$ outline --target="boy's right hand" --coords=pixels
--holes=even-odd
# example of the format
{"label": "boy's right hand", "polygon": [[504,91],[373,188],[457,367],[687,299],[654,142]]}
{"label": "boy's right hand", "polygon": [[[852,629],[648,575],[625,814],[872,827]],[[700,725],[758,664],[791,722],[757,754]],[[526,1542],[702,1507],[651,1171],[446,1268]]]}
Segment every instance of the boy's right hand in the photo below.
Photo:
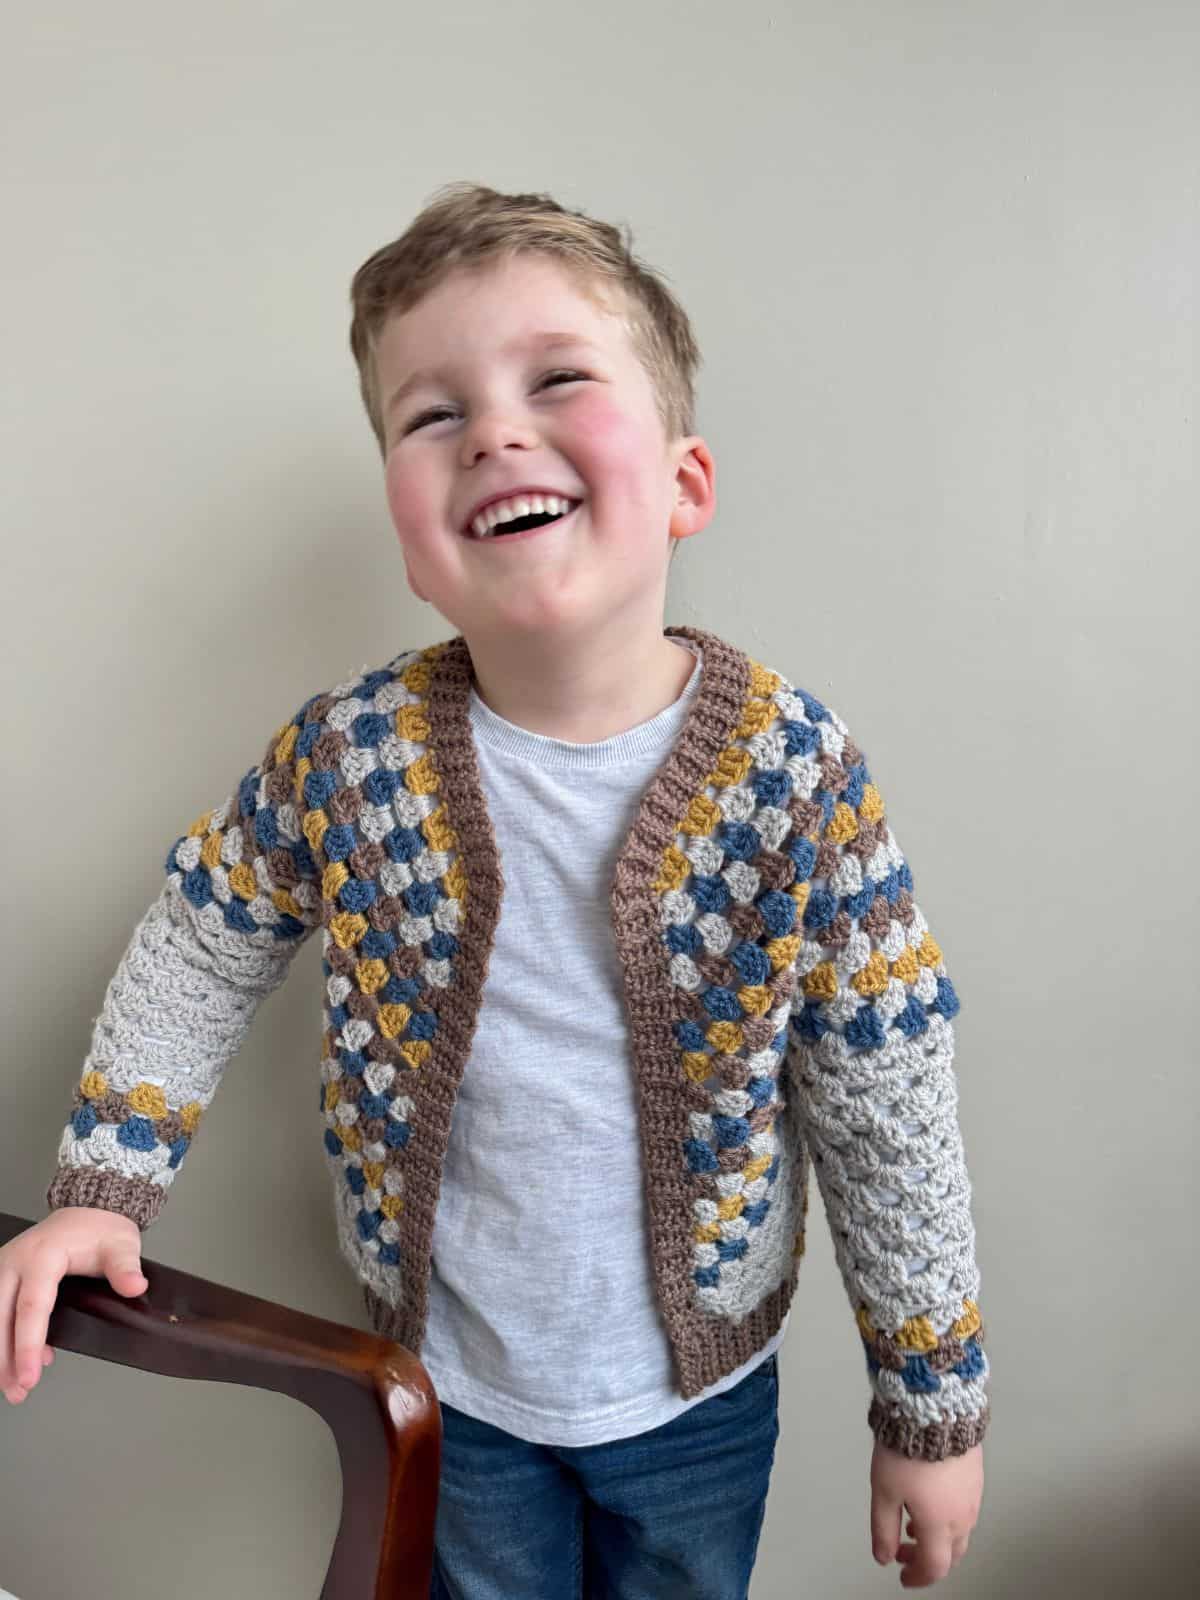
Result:
{"label": "boy's right hand", "polygon": [[141,1270],[141,1230],[132,1219],[102,1208],[62,1207],[33,1225],[0,1248],[0,1391],[12,1405],[24,1400],[53,1358],[53,1349],[45,1343],[50,1318],[62,1277],[69,1275],[106,1278],[117,1293],[130,1297],[143,1294],[150,1285]]}

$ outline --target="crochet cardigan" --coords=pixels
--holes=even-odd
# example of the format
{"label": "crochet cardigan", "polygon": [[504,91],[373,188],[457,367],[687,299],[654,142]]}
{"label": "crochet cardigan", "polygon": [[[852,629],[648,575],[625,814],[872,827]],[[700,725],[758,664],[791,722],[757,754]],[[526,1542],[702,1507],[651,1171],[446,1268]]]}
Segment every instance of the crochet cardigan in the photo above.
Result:
{"label": "crochet cardigan", "polygon": [[[691,1398],[753,1356],[779,1327],[797,1286],[813,1166],[866,1362],[873,1435],[904,1454],[936,1461],[981,1441],[990,1418],[968,1177],[957,1123],[952,1020],[960,1006],[863,756],[836,711],[707,630],[668,627],[703,648],[702,679],[679,738],[643,798],[607,889],[628,1017],[627,1052],[635,1072],[654,1279],[682,1396]],[[358,1276],[372,1326],[419,1355],[425,1328],[434,1219],[455,1097],[470,1057],[504,884],[468,722],[471,656],[459,636],[400,656],[306,701],[222,804],[201,816],[170,850],[161,896],[139,926],[111,984],[62,1139],[47,1204],[111,1208],[146,1228],[156,1216],[256,1007],[282,980],[302,940],[322,928],[324,999],[319,1101],[341,1251]],[[175,1056],[154,1058],[154,1012],[174,1018]],[[774,1206],[787,1226],[762,1227]]]}

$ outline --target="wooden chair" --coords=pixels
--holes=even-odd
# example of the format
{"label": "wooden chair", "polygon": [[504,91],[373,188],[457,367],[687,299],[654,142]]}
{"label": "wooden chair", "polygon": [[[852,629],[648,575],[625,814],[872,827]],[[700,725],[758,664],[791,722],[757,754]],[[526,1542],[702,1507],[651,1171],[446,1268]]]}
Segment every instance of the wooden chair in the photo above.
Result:
{"label": "wooden chair", "polygon": [[[289,1395],[321,1415],[334,1435],[342,1471],[342,1514],[320,1600],[429,1600],[442,1437],[440,1408],[432,1382],[417,1357],[397,1343],[258,1298],[141,1257],[141,1267],[150,1288],[136,1299],[118,1295],[105,1279],[68,1276],[61,1281],[46,1340],[53,1347],[169,1376],[241,1384]],[[31,1220],[0,1211],[0,1247],[31,1225]]]}

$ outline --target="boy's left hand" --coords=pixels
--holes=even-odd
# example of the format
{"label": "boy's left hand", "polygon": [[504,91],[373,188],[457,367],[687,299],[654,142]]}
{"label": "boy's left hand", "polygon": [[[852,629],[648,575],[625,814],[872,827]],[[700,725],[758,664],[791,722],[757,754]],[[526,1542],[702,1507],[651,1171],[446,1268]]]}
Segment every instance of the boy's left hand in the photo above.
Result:
{"label": "boy's left hand", "polygon": [[[904,1587],[926,1587],[942,1579],[962,1558],[979,1515],[983,1486],[982,1443],[961,1454],[934,1461],[910,1458],[876,1441],[871,1462],[871,1538],[875,1559],[885,1565],[895,1558],[903,1565],[899,1583]],[[906,1506],[909,1514],[907,1533],[913,1543],[901,1545],[901,1518]]]}

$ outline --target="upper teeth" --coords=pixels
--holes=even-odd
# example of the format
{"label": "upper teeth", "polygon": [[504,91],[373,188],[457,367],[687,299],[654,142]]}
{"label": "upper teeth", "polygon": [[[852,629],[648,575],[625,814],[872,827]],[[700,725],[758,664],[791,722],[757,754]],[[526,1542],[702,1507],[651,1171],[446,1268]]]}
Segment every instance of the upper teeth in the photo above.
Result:
{"label": "upper teeth", "polygon": [[557,514],[569,510],[575,502],[552,495],[531,495],[495,502],[487,507],[473,519],[469,527],[475,537],[488,537],[498,523],[537,513]]}

